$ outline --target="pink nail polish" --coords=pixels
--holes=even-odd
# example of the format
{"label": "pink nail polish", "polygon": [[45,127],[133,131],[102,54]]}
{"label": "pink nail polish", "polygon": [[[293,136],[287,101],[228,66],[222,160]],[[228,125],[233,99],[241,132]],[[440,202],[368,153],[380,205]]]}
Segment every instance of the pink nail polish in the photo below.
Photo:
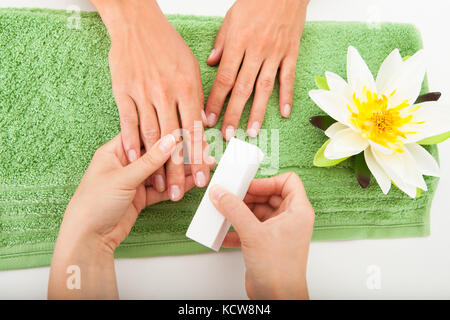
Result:
{"label": "pink nail polish", "polygon": [[212,58],[214,55],[216,50],[214,49],[216,48],[213,48],[210,53],[209,58],[208,56],[208,60]]}
{"label": "pink nail polish", "polygon": [[155,189],[159,192],[163,192],[165,189],[165,182],[162,176],[163,175],[157,174],[159,175],[155,175],[154,179],[155,183]]}
{"label": "pink nail polish", "polygon": [[172,185],[171,187],[170,185],[170,193],[169,193],[171,200],[176,201],[180,197],[181,193],[180,187],[176,185]]}
{"label": "pink nail polish", "polygon": [[217,116],[215,115],[217,114],[211,113],[207,116],[207,124],[209,127],[213,127],[216,123]]}
{"label": "pink nail polish", "polygon": [[254,138],[258,135],[260,127],[260,122],[256,121],[255,121],[248,130],[247,133],[250,137]]}
{"label": "pink nail polish", "polygon": [[196,183],[198,187],[204,187],[206,184],[206,177],[204,173],[205,172],[200,171],[198,172],[197,172],[195,177]]}
{"label": "pink nail polish", "polygon": [[137,154],[136,154],[135,150],[132,149],[128,151],[128,158],[130,162],[134,162],[137,158]]}
{"label": "pink nail polish", "polygon": [[283,116],[285,117],[289,117],[291,110],[291,106],[289,104],[285,104],[283,108]]}
{"label": "pink nail polish", "polygon": [[235,136],[235,130],[233,126],[230,125],[226,128],[225,133],[225,139],[228,141]]}
{"label": "pink nail polish", "polygon": [[204,110],[202,108],[201,113],[201,115],[203,124],[207,124],[207,120],[206,115]]}

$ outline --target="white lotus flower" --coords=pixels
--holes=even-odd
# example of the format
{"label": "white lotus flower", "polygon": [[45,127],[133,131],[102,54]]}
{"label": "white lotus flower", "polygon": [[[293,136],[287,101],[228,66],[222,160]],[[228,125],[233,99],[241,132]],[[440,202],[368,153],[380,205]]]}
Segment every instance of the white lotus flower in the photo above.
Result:
{"label": "white lotus flower", "polygon": [[439,176],[439,168],[436,161],[417,141],[449,131],[450,119],[450,107],[444,107],[435,102],[414,103],[419,95],[425,72],[425,59],[423,49],[404,62],[397,48],[383,61],[375,81],[365,62],[355,48],[350,46],[347,55],[347,82],[335,73],[326,72],[326,78],[330,90],[311,90],[309,94],[312,100],[325,112],[337,121],[324,132],[331,140],[324,152],[325,159],[340,159],[363,152],[368,167],[378,183],[383,193],[387,194],[391,186],[391,180],[400,189],[411,197],[415,197],[417,188],[428,190],[422,175]]}

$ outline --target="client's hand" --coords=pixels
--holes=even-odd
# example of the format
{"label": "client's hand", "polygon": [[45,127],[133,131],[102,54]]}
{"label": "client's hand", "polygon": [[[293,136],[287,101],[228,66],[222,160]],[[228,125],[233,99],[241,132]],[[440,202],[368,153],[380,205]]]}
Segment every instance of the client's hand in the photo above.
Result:
{"label": "client's hand", "polygon": [[[119,133],[114,139],[98,149],[66,210],[60,230],[53,257],[50,275],[48,294],[49,298],[118,298],[114,268],[114,251],[117,247],[127,236],[135,222],[140,211],[147,206],[157,202],[169,199],[168,191],[158,192],[152,187],[148,187],[143,183],[150,175],[163,166],[170,157],[176,145],[176,138],[169,134],[158,141],[140,158],[128,165],[128,160],[121,141],[122,137]],[[77,283],[68,284],[68,271],[78,273],[80,288],[76,289]],[[194,186],[194,181],[187,167],[184,187],[186,191]],[[76,283],[76,273],[73,279]],[[211,166],[214,161],[210,158]]]}
{"label": "client's hand", "polygon": [[312,233],[315,214],[305,192],[302,182],[296,174],[291,172],[282,174],[273,178],[255,179],[250,186],[248,193],[243,201],[219,186],[214,186],[210,191],[210,198],[216,207],[232,224],[236,231],[229,231],[223,243],[223,247],[241,247],[246,267],[246,290],[250,299],[307,299],[306,269],[309,245]]}
{"label": "client's hand", "polygon": [[237,0],[227,13],[215,40],[214,47],[208,59],[208,65],[215,65],[221,62],[206,105],[207,126],[214,126],[217,122],[227,96],[231,94],[222,123],[222,136],[228,140],[234,135],[246,103],[254,90],[254,98],[247,126],[247,134],[252,137],[257,137],[263,121],[267,104],[273,89],[278,69],[280,86],[279,93],[279,101],[281,116],[288,118],[292,107],[294,80],[299,48],[304,25],[308,0]]}
{"label": "client's hand", "polygon": [[[208,184],[210,173],[208,165],[201,157],[194,158],[196,145],[203,151],[207,148],[207,140],[202,140],[203,134],[202,122],[206,121],[203,110],[203,93],[199,65],[191,50],[180,35],[163,14],[156,1],[128,0],[91,0],[98,11],[110,35],[111,43],[109,58],[113,93],[119,110],[123,144],[129,161],[134,162],[141,154],[140,145],[142,141],[147,152],[159,138],[170,133],[175,133],[182,128],[184,136],[190,135],[189,143],[185,143],[186,151],[191,157],[190,165],[197,187],[203,187]],[[158,191],[168,190],[171,201],[179,201],[185,193],[184,164],[171,158],[164,166],[155,171],[150,180]],[[198,135],[194,134],[194,130],[198,130]]]}

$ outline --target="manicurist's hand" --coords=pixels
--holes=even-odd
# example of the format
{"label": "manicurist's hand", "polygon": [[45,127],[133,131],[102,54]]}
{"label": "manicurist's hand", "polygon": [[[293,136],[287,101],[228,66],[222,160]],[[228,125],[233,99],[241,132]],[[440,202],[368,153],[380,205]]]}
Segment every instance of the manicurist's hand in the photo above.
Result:
{"label": "manicurist's hand", "polygon": [[229,101],[222,126],[222,134],[227,140],[234,136],[237,127],[245,104],[254,90],[255,94],[249,120],[247,126],[247,132],[249,136],[254,137],[258,134],[263,121],[267,103],[272,92],[276,75],[279,68],[280,93],[279,97],[280,112],[283,117],[289,117],[292,106],[295,72],[301,36],[303,31],[308,0],[237,0],[226,15],[215,41],[214,47],[208,59],[208,64],[214,65],[220,62],[217,74],[207,101],[206,114],[208,126],[215,126],[227,95],[231,92]]}
{"label": "manicurist's hand", "polygon": [[220,186],[213,186],[210,191],[210,198],[216,207],[231,223],[236,231],[229,231],[223,243],[223,247],[241,247],[246,268],[246,290],[250,299],[308,299],[308,294],[306,280],[306,271],[308,252],[315,214],[306,194],[300,178],[294,173],[285,173],[271,178],[255,179],[251,184],[244,202]]}
{"label": "manicurist's hand", "polygon": [[[170,134],[158,141],[137,160],[129,164],[122,142],[121,134],[97,150],[90,164],[66,210],[60,230],[52,260],[48,293],[49,298],[61,299],[66,298],[101,299],[118,298],[114,267],[114,251],[123,240],[127,237],[141,210],[147,206],[170,198],[167,190],[160,192],[153,187],[144,185],[145,180],[167,162],[176,147],[176,138]],[[188,190],[194,186],[193,178],[187,166],[185,173],[183,190]],[[67,272],[76,272],[79,276],[79,283],[76,277],[71,280]],[[210,157],[209,162],[212,166],[214,162]]]}
{"label": "manicurist's hand", "polygon": [[[162,13],[155,0],[144,1],[140,0],[90,0],[98,11],[110,35],[111,43],[109,58],[113,92],[119,111],[123,145],[128,159],[131,163],[140,157],[141,141],[147,151],[162,136],[172,133],[182,127],[185,134],[190,133],[191,139],[186,145],[191,157],[191,167],[195,183],[199,187],[205,187],[209,180],[209,169],[202,157],[194,157],[193,147],[195,138],[193,132],[195,122],[199,128],[200,134],[197,140],[201,150],[207,147],[207,142],[202,140],[203,125],[206,121],[203,109],[203,95],[199,65],[192,52],[179,34]],[[185,175],[183,162],[170,160],[165,167],[158,169],[150,180],[158,191],[163,191],[168,187],[170,199],[176,201],[184,196]]]}

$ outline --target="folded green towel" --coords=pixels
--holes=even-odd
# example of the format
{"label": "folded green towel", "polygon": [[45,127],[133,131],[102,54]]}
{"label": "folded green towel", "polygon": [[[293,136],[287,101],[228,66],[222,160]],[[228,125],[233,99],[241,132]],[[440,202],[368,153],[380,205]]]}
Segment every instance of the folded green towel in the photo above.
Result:
{"label": "folded green towel", "polygon": [[[48,265],[63,213],[95,150],[118,133],[120,129],[118,113],[112,94],[107,57],[110,43],[107,33],[97,13],[81,13],[81,29],[68,28],[68,15],[65,11],[12,9],[0,9],[0,269],[13,269]],[[365,190],[358,185],[348,160],[334,168],[317,168],[312,165],[313,156],[326,139],[324,134],[310,125],[307,119],[322,113],[308,97],[308,91],[314,87],[314,76],[323,74],[326,70],[333,71],[345,77],[347,47],[352,44],[359,50],[374,74],[383,60],[394,48],[399,48],[402,56],[411,55],[422,46],[419,33],[410,25],[386,23],[379,28],[369,28],[365,23],[308,22],[305,27],[298,61],[293,108],[290,119],[283,119],[278,112],[278,84],[269,102],[263,128],[279,130],[279,172],[293,170],[301,176],[317,216],[313,236],[315,240],[418,236],[429,235],[429,209],[438,178],[425,177],[430,190],[414,200],[394,188],[386,197],[374,182]],[[130,235],[117,250],[117,257],[136,257],[201,252],[210,250],[185,238],[185,232],[203,194],[203,189],[191,190],[179,203],[164,202],[146,209],[140,216]],[[185,16],[168,16],[171,22],[185,39],[200,63],[202,79],[206,98],[211,87],[217,69],[205,63],[221,23],[221,18]],[[240,124],[245,126],[249,111],[247,106]],[[431,147],[431,153],[437,157],[437,148]],[[275,172],[260,171],[259,176]]]}

